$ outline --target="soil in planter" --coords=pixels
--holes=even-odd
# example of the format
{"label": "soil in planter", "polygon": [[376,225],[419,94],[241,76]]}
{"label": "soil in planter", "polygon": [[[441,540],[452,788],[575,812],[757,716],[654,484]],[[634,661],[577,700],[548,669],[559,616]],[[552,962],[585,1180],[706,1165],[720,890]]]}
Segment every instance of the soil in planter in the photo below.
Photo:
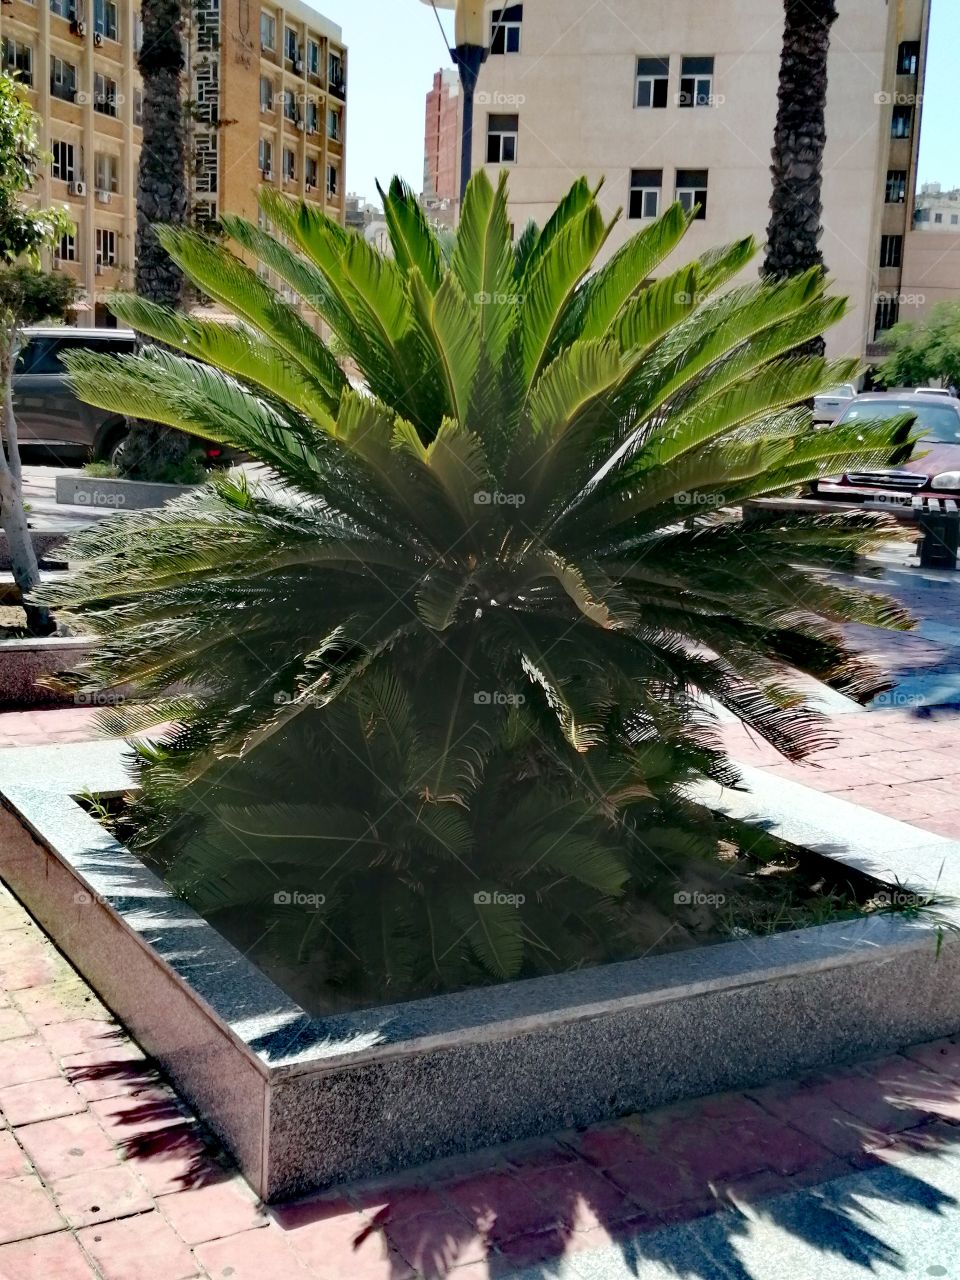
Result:
{"label": "soil in planter", "polygon": [[[722,835],[715,860],[699,863],[682,885],[673,880],[647,887],[630,902],[618,946],[612,955],[608,945],[602,955],[584,954],[582,967],[718,944],[740,938],[762,936],[855,919],[881,912],[925,915],[935,924],[937,900],[921,899],[808,850],[800,852],[756,828],[733,822],[719,822]],[[398,995],[385,990],[378,998],[358,999],[355,994],[330,983],[314,963],[292,961],[289,946],[276,943],[290,923],[282,912],[253,916],[247,911],[227,910],[209,915],[208,922],[294,1000],[316,1017],[397,1001]],[[124,798],[100,802],[91,797],[83,803],[124,844],[135,834]],[[411,992],[403,997],[411,999],[434,992]]]}
{"label": "soil in planter", "polygon": [[[18,604],[13,606],[0,606],[0,641],[5,640],[28,639],[32,638],[26,628],[24,612]],[[55,633],[54,638],[59,634],[70,636],[89,634],[82,624],[74,619],[69,627]]]}

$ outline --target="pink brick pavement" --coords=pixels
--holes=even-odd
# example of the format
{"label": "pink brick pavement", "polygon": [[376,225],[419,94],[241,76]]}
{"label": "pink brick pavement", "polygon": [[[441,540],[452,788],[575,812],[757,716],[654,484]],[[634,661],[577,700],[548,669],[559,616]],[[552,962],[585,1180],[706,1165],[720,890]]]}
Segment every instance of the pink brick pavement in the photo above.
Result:
{"label": "pink brick pavement", "polygon": [[736,760],[827,793],[941,835],[960,839],[960,711],[944,708],[922,717],[908,711],[890,710],[855,713],[836,717],[830,726],[837,744],[798,765],[785,761],[775,750],[736,723],[725,728],[725,743]]}
{"label": "pink brick pavement", "polygon": [[542,1263],[547,1276],[558,1259],[629,1242],[660,1227],[739,1207],[922,1151],[960,1150],[960,1037],[910,1048],[881,1060],[661,1109],[608,1124],[435,1164],[407,1175],[270,1207],[260,1205],[215,1141],[10,894],[0,886],[0,1280],[272,1280],[441,1280],[499,1280]]}
{"label": "pink brick pavement", "polygon": [[[910,1048],[888,1058],[739,1093],[703,1099],[609,1124],[431,1166],[410,1175],[268,1208],[259,1204],[216,1143],[11,896],[0,887],[0,1280],[248,1280],[408,1280],[490,1280],[542,1264],[546,1276],[561,1256],[582,1254],[656,1229],[926,1151],[960,1150],[960,1037]],[[960,774],[954,714],[945,711],[923,721],[899,711],[847,715],[834,721],[839,744],[808,765],[791,766],[736,725],[726,732],[735,758],[943,834],[960,837]],[[94,711],[72,709],[0,715],[0,748],[92,738]]]}

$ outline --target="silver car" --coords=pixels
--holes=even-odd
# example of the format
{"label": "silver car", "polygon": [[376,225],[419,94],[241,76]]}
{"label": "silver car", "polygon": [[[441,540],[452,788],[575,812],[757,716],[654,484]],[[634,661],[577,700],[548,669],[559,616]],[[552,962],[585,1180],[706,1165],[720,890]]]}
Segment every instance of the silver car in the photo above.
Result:
{"label": "silver car", "polygon": [[61,356],[67,352],[86,350],[107,354],[129,353],[135,349],[135,336],[131,330],[52,326],[26,329],[22,348],[15,367],[13,379],[14,408],[22,452],[33,461],[116,461],[128,431],[125,417],[81,402],[68,384]]}
{"label": "silver car", "polygon": [[857,388],[852,384],[844,384],[814,397],[813,422],[818,423],[833,423],[857,395]]}

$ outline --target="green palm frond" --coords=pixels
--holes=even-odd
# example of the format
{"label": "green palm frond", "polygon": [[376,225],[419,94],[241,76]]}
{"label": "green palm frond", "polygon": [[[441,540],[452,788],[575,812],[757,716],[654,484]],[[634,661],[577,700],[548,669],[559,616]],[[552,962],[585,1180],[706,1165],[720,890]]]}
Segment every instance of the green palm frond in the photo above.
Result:
{"label": "green palm frond", "polygon": [[[610,957],[683,859],[707,854],[713,836],[683,796],[684,783],[698,774],[736,785],[713,710],[730,712],[793,760],[825,745],[830,731],[798,673],[867,701],[885,681],[850,645],[844,624],[905,628],[910,619],[880,594],[835,579],[890,530],[877,517],[794,515],[744,521],[742,503],[854,467],[881,467],[917,445],[908,419],[813,430],[806,402],[822,387],[857,376],[856,362],[808,358],[805,345],[844,314],[819,270],[778,282],[742,280],[756,247],[749,237],[673,266],[691,217],[676,204],[603,261],[610,228],[586,179],[578,180],[542,230],[530,224],[512,244],[507,187],[479,172],[471,181],[452,246],[432,232],[411,191],[398,179],[382,192],[392,251],[388,257],[308,204],[262,189],[263,226],[226,216],[223,242],[164,228],[163,245],[195,287],[230,311],[231,320],[202,320],[118,296],[116,314],[159,345],[119,359],[75,355],[66,360],[76,392],[92,403],[223,442],[263,465],[259,474],[222,477],[157,512],[128,512],[76,537],[71,578],[43,588],[44,601],[80,614],[99,639],[77,687],[132,699],[104,710],[111,731],[154,734],[138,746],[140,846],[171,881],[230,930],[280,884],[324,898],[307,919],[272,932],[272,945],[366,999],[546,972]],[[288,303],[246,263],[258,260],[302,302]],[[354,388],[339,365],[350,357]]]}

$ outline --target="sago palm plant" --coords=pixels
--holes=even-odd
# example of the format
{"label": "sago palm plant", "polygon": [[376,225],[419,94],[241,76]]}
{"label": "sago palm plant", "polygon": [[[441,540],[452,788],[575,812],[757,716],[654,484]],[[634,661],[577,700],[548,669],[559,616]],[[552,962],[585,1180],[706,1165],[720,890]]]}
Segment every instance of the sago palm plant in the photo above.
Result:
{"label": "sago palm plant", "polygon": [[[696,773],[732,780],[708,708],[721,705],[794,760],[825,741],[823,720],[791,683],[800,671],[864,700],[883,682],[847,648],[839,624],[907,625],[895,604],[830,581],[882,532],[874,517],[815,516],[744,523],[739,504],[841,469],[883,465],[907,438],[907,422],[813,430],[802,401],[855,375],[856,362],[798,356],[795,351],[843,314],[844,301],[826,296],[822,273],[729,287],[756,249],[745,239],[654,279],[690,223],[677,205],[596,268],[608,232],[593,190],[578,180],[548,223],[511,243],[504,178],[495,190],[482,172],[472,180],[453,248],[445,252],[402,183],[383,193],[393,252],[388,258],[311,207],[264,189],[260,202],[271,231],[234,216],[221,219],[236,248],[170,227],[157,231],[173,262],[236,321],[191,318],[131,297],[113,303],[118,318],[164,345],[127,358],[73,357],[73,384],[92,403],[214,439],[266,464],[262,478],[223,478],[160,511],[122,515],[79,536],[71,555],[81,566],[55,603],[81,612],[103,639],[86,679],[104,695],[132,684],[138,699],[107,717],[114,732],[173,722],[165,740],[142,751],[149,823],[144,834],[188,892],[209,898],[226,866],[263,859],[282,893],[293,861],[323,904],[311,930],[326,924],[357,957],[388,978],[396,966],[368,961],[361,938],[369,929],[404,949],[418,939],[435,986],[471,980],[470,962],[506,976],[577,962],[544,927],[553,894],[567,938],[584,937],[616,898],[637,903],[644,870],[691,841],[678,784]],[[330,326],[331,345],[247,261],[261,262]],[[509,902],[472,902],[488,888],[529,898],[541,912]],[[348,353],[364,383],[352,388],[337,358]]]}

